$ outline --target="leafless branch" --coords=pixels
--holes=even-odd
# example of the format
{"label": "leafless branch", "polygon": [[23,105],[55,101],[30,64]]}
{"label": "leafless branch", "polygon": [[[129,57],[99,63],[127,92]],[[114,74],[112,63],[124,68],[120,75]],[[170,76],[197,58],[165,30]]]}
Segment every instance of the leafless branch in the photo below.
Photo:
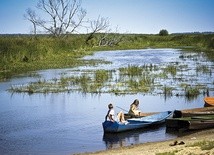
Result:
{"label": "leafless branch", "polygon": [[95,33],[100,33],[98,32],[105,31],[109,26],[109,22],[107,18],[105,18],[98,16],[97,20],[91,21],[90,22],[90,28],[89,28],[91,32],[90,32],[88,37],[87,37],[86,42],[88,45],[89,39],[90,41],[93,37]]}
{"label": "leafless branch", "polygon": [[[81,8],[81,1],[79,0],[39,0],[36,7],[38,9],[45,14],[44,15],[43,17],[39,16],[37,18],[35,12],[26,12],[28,19],[27,17],[28,20],[49,33],[54,35],[54,36],[58,37],[62,35],[66,35],[68,33],[72,33],[82,24],[83,20],[86,15],[86,11],[85,10]],[[32,16],[31,14],[33,14],[33,17]],[[32,21],[33,18],[33,22]]]}

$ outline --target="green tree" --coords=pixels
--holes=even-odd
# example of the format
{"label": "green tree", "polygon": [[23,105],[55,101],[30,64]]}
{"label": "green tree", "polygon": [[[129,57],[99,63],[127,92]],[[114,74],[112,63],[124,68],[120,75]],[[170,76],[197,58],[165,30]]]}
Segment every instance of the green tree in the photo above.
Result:
{"label": "green tree", "polygon": [[162,36],[167,36],[168,35],[168,31],[164,29],[162,29],[161,31],[160,29],[159,35]]}

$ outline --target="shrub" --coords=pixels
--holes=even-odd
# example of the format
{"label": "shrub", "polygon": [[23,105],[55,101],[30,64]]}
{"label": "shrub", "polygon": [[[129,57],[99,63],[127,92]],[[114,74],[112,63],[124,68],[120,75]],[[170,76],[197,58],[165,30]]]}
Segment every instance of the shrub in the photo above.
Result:
{"label": "shrub", "polygon": [[168,35],[168,31],[164,29],[162,29],[161,31],[160,29],[159,35],[162,36],[167,36]]}

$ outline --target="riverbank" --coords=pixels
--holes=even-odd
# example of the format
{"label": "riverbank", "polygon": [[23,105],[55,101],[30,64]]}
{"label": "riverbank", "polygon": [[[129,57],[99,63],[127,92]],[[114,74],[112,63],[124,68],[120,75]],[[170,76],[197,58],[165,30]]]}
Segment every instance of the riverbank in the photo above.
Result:
{"label": "riverbank", "polygon": [[[197,155],[201,154],[212,155],[214,154],[214,129],[207,129],[209,130],[198,131],[194,133],[180,137],[176,138],[176,139],[158,142],[150,142],[142,144],[135,145],[113,149],[102,151],[95,152],[91,153],[87,153],[79,154],[80,155],[115,155],[113,154],[120,155],[127,155],[131,154],[142,155],[181,155],[186,154]],[[176,146],[174,144],[177,142]]]}
{"label": "riverbank", "polygon": [[55,38],[48,35],[0,35],[0,55],[1,59],[0,66],[0,81],[5,81],[13,77],[21,74],[30,72],[38,70],[48,69],[65,68],[70,68],[78,66],[95,65],[100,62],[95,61],[91,62],[85,61],[79,58],[95,53],[93,51],[114,50],[135,49],[158,48],[171,48],[188,50],[192,50],[200,52],[202,51],[210,60],[214,60],[213,51],[214,50],[213,39],[214,34],[205,34],[173,34],[166,36],[153,35],[143,34],[109,34],[108,36],[112,38],[121,38],[119,43],[113,46],[99,46],[100,38],[100,34],[96,34],[92,42],[86,44],[87,34],[70,35],[65,38]]}

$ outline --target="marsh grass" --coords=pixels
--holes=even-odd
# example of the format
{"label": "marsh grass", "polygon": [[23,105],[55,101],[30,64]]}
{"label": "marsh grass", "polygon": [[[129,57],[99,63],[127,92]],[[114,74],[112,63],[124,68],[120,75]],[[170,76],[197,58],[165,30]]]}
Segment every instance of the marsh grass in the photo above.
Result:
{"label": "marsh grass", "polygon": [[11,86],[12,87],[8,90],[10,91],[15,92],[26,92],[31,94],[34,93],[52,93],[70,91],[78,91],[86,93],[91,92],[96,92],[94,93],[101,92],[101,88],[104,87],[104,83],[109,80],[109,72],[104,70],[98,70],[93,73],[95,75],[91,75],[87,73],[84,73],[79,76],[75,76],[65,77],[63,76],[59,79],[54,78],[54,79],[48,81],[39,79],[37,82],[33,82],[27,85],[23,85]]}
{"label": "marsh grass", "polygon": [[166,96],[172,96],[174,94],[172,93],[173,89],[172,87],[164,86],[163,89],[163,94]]}
{"label": "marsh grass", "polygon": [[197,87],[187,87],[185,91],[186,92],[186,96],[192,96],[200,94],[199,88]]}
{"label": "marsh grass", "polygon": [[31,84],[26,85],[10,86],[12,87],[8,90],[10,91],[19,93],[23,92],[31,94],[36,93],[56,93],[61,92],[68,91],[67,87],[65,87],[67,86],[60,83],[55,83],[55,84],[49,81],[47,81],[43,80],[45,81],[38,80],[40,81],[29,83]]}
{"label": "marsh grass", "polygon": [[[151,93],[155,90],[161,90],[165,96],[172,96],[174,88],[173,87],[164,85],[164,88],[159,81],[162,80],[176,80],[180,78],[169,78],[167,74],[172,74],[177,76],[177,70],[175,66],[169,65],[165,68],[161,68],[151,64],[150,65],[136,66],[129,66],[121,68],[117,70],[105,70],[101,69],[97,70],[89,70],[85,72],[81,72],[81,70],[77,70],[78,74],[70,76],[63,75],[59,79],[55,78],[51,80],[47,81],[41,79],[36,82],[26,85],[12,86],[9,91],[16,92],[26,92],[31,94],[34,93],[51,93],[77,91],[85,93],[111,93],[118,94],[141,93]],[[197,97],[200,93],[200,90],[204,90],[208,88],[204,85],[199,84],[193,87],[187,82],[179,85],[184,91],[184,96],[190,99]]]}
{"label": "marsh grass", "polygon": [[191,86],[187,86],[185,89],[185,97],[190,100],[191,100],[197,97],[200,93],[200,91],[198,87],[197,86],[193,87]]}
{"label": "marsh grass", "polygon": [[[85,35],[71,35],[66,38],[56,39],[46,35],[35,38],[31,36],[0,36],[0,55],[1,59],[0,66],[0,79],[5,80],[11,78],[12,76],[36,70],[54,68],[71,68],[79,66],[97,66],[102,63],[110,63],[100,60],[88,60],[80,59],[84,56],[93,54],[93,51],[100,50],[131,49],[147,48],[170,47],[176,48],[180,47],[191,50],[194,48],[204,49],[205,56],[208,56],[210,60],[214,60],[213,53],[213,44],[211,41],[214,35],[171,35],[162,37],[153,35],[122,34],[123,39],[117,46],[111,47],[94,47],[84,44]],[[162,86],[166,83],[168,85],[180,82],[177,87],[181,87],[185,97],[196,96],[201,93],[200,91],[204,86],[199,86],[191,87],[190,85],[192,81],[196,83],[196,81],[183,78],[181,73],[188,74],[188,65],[183,65],[175,62],[172,64],[168,64],[163,66],[159,66],[152,64],[142,64],[141,66],[131,65],[127,67],[122,67],[115,71],[100,70],[83,73],[79,71],[80,75],[67,77],[63,76],[58,79],[53,79],[49,81],[41,80],[37,82],[19,86],[12,86],[10,90],[14,92],[43,93],[69,91],[77,91],[91,93],[110,93],[112,92],[116,94],[131,93],[150,93],[156,88],[163,92],[163,94],[172,94],[173,88],[168,86]],[[198,64],[195,70],[196,73],[209,73],[212,75],[211,67]],[[192,59],[198,61],[197,54],[182,54],[179,58],[184,60]],[[30,76],[41,78],[40,76],[31,74]],[[193,75],[189,75],[194,77],[199,75]],[[205,49],[209,47],[206,51]]]}
{"label": "marsh grass", "polygon": [[158,70],[159,69],[158,66],[151,64],[145,64],[141,66],[132,65],[128,65],[128,67],[125,67],[119,68],[119,72],[120,76],[127,76],[132,77],[136,76],[137,77],[141,76],[145,73],[149,74],[149,72],[154,72]]}
{"label": "marsh grass", "polygon": [[108,75],[110,75],[109,72],[110,71],[104,70],[96,70],[95,73],[95,82],[99,83],[103,83],[107,81],[108,81],[110,76]]}
{"label": "marsh grass", "polygon": [[120,74],[120,75],[124,76],[122,75],[133,76],[139,76],[143,74],[141,73],[145,70],[141,67],[133,65],[129,65],[128,67],[119,68]]}
{"label": "marsh grass", "polygon": [[63,68],[83,65],[84,63],[77,59],[85,55],[88,55],[94,53],[86,47],[79,45],[84,39],[79,36],[69,37],[64,39],[60,39],[54,38],[44,35],[39,36],[35,38],[29,35],[20,35],[22,36],[16,35],[0,35],[0,55],[1,59],[0,66],[1,70],[0,75],[0,79],[5,79],[9,78],[14,75],[25,73],[31,71],[42,69],[53,68]]}
{"label": "marsh grass", "polygon": [[[94,53],[92,51],[124,49],[131,49],[154,48],[181,48],[187,50],[198,49],[197,51],[201,52],[203,50],[205,54],[210,60],[214,60],[213,49],[214,51],[213,34],[174,34],[166,36],[151,35],[141,34],[110,34],[122,38],[120,42],[115,46],[109,46],[101,47],[84,44],[88,34],[82,34],[74,35],[69,35],[65,38],[54,38],[49,35],[37,35],[36,37],[32,35],[0,35],[0,55],[1,59],[0,64],[0,80],[5,80],[10,78],[15,75],[21,74],[30,71],[53,68],[63,68],[79,66],[91,63],[89,62],[84,62],[83,60],[77,59],[87,55]],[[96,39],[98,39],[100,34],[96,34],[94,40],[95,38],[95,43],[100,41]],[[151,65],[147,69],[151,71],[151,67],[156,68]],[[186,57],[181,55],[180,58],[185,58]],[[194,57],[192,54],[188,57]]]}
{"label": "marsh grass", "polygon": [[165,69],[164,67],[164,71],[167,75],[168,73],[173,77],[175,77],[177,73],[177,69],[175,65],[168,65],[168,67],[167,65]]}
{"label": "marsh grass", "polygon": [[[82,75],[68,77],[62,76],[59,79],[55,78],[48,81],[39,79],[37,82],[34,82],[27,85],[23,85],[11,86],[10,91],[15,92],[27,92],[32,94],[33,93],[52,93],[66,91],[80,91],[86,93],[97,93],[108,92],[117,94],[121,93],[121,94],[126,92],[127,93],[149,92],[151,89],[154,83],[154,77],[149,74],[146,73],[136,74],[133,76],[128,76],[128,78],[122,78],[122,81],[117,79],[113,81],[115,74],[118,74],[114,71],[102,70],[96,70],[92,72],[85,72],[80,74]],[[129,65],[128,69],[129,71],[130,67]],[[123,74],[120,76],[124,76]]]}
{"label": "marsh grass", "polygon": [[208,66],[204,65],[197,65],[196,70],[197,74],[199,72],[203,73],[207,74],[205,73],[210,73],[211,71],[211,70]]}

